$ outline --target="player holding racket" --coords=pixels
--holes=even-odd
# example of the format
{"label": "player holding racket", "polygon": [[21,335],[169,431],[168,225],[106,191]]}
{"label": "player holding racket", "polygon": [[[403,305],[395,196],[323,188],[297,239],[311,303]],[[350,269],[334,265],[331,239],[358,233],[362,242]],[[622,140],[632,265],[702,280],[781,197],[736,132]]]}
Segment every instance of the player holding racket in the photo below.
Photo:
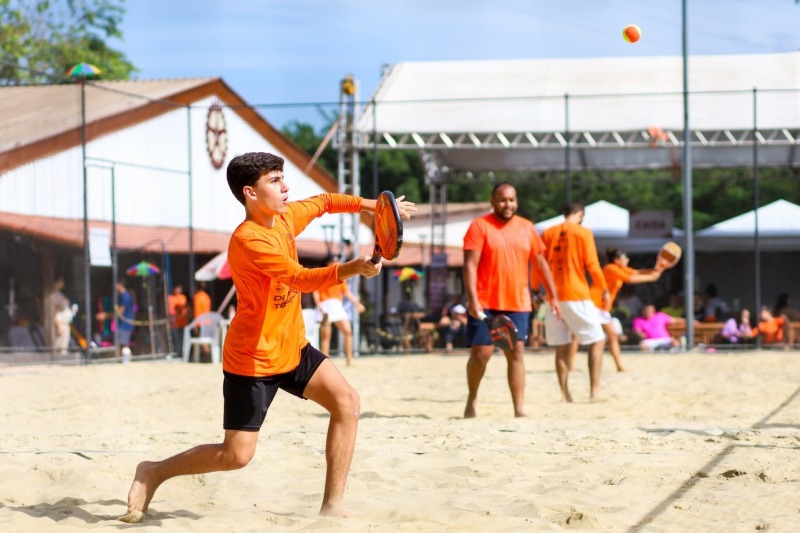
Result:
{"label": "player holding racket", "polygon": [[508,364],[508,381],[511,393],[515,416],[525,416],[524,405],[525,372],[523,353],[532,306],[528,278],[529,262],[537,262],[551,300],[551,307],[560,320],[560,306],[548,265],[543,255],[544,248],[533,223],[517,215],[517,192],[509,182],[501,182],[494,187],[490,201],[493,212],[472,221],[464,238],[464,280],[468,301],[467,336],[470,354],[467,366],[468,397],[464,414],[465,419],[475,417],[478,389],[494,347],[486,321],[479,319],[484,313],[490,317],[498,312],[506,315],[517,325],[518,341],[511,351],[504,351]]}
{"label": "player holding racket", "polygon": [[563,321],[556,321],[550,313],[545,318],[545,331],[547,343],[556,347],[556,371],[563,401],[573,402],[568,387],[569,362],[573,335],[577,337],[580,344],[589,346],[590,400],[600,401],[600,383],[605,337],[600,321],[599,311],[591,299],[586,273],[600,285],[602,305],[607,305],[609,298],[606,282],[600,266],[593,234],[590,230],[581,225],[584,215],[584,205],[578,202],[568,202],[564,210],[565,222],[546,229],[541,236],[547,249],[546,254],[562,307]]}
{"label": "player holding racket", "polygon": [[[239,305],[226,336],[223,352],[224,439],[222,443],[200,445],[161,461],[139,463],[128,497],[128,514],[120,519],[127,522],[141,521],[157,488],[171,477],[243,468],[252,459],[266,413],[278,389],[319,404],[330,413],[325,455],[327,469],[320,515],[347,516],[342,504],[346,479],[352,459],[360,411],[360,397],[328,358],[309,344],[305,337],[300,301],[301,294],[330,286],[357,275],[372,277],[380,272],[382,263],[374,264],[369,256],[356,258],[346,263],[308,270],[299,264],[295,238],[314,219],[325,213],[352,213],[375,210],[376,201],[348,195],[325,194],[289,203],[282,158],[268,153],[248,153],[232,158],[227,169],[227,180],[233,194],[245,207],[246,217],[233,233],[229,246],[228,257]],[[408,219],[416,207],[399,197],[398,206],[402,217]]]}
{"label": "player holding racket", "polygon": [[[593,284],[590,289],[592,300],[600,311],[602,329],[606,335],[609,349],[615,362],[616,367],[619,372],[625,371],[622,363],[619,339],[612,323],[611,310],[615,299],[623,284],[638,284],[658,281],[664,269],[657,260],[655,268],[649,269],[633,269],[628,266],[629,259],[625,252],[620,249],[608,247],[606,253],[608,262],[602,270],[609,293],[608,301],[604,304],[602,300],[602,287],[598,284]],[[573,345],[570,354],[570,370],[578,347]]]}

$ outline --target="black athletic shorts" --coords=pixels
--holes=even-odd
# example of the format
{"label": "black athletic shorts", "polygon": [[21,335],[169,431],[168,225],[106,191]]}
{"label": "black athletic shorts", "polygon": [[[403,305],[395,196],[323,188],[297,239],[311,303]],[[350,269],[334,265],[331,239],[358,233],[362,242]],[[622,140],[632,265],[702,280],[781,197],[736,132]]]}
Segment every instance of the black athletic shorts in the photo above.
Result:
{"label": "black athletic shorts", "polygon": [[223,392],[224,400],[223,429],[250,431],[259,431],[265,419],[269,407],[279,388],[304,400],[303,393],[307,385],[319,366],[328,357],[309,344],[301,352],[300,361],[297,367],[288,373],[264,377],[248,377],[224,372]]}

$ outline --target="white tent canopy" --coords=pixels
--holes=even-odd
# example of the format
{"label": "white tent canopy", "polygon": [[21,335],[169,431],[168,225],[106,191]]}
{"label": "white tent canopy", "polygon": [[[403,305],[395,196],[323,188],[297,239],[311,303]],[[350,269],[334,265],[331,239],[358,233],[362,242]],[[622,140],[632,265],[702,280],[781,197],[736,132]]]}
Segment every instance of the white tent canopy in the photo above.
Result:
{"label": "white tent canopy", "polygon": [[[678,56],[557,59],[403,62],[389,68],[357,121],[360,142],[365,148],[375,144],[382,149],[420,149],[435,153],[440,165],[456,170],[547,170],[564,168],[564,149],[568,143],[574,151],[570,156],[571,168],[636,168],[673,166],[683,145],[682,57]],[[791,147],[800,144],[800,51],[774,54],[691,56],[688,61],[693,157],[695,167],[741,166],[751,163],[754,89],[758,91],[759,164],[763,165],[797,165]]]}
{"label": "white tent canopy", "polygon": [[755,246],[756,215],[758,219],[759,245],[763,251],[800,251],[800,206],[784,200],[778,200],[752,211],[737,216],[696,232],[695,243],[697,251],[753,251]]}
{"label": "white tent canopy", "polygon": [[[671,238],[629,238],[630,212],[626,209],[606,201],[602,200],[585,206],[585,213],[583,225],[593,231],[599,255],[602,256],[604,248],[610,247],[618,248],[630,253],[642,253],[657,252],[662,245],[670,239],[681,241],[683,234],[681,230],[673,228]],[[540,233],[547,228],[561,223],[565,220],[563,214],[535,224]]]}

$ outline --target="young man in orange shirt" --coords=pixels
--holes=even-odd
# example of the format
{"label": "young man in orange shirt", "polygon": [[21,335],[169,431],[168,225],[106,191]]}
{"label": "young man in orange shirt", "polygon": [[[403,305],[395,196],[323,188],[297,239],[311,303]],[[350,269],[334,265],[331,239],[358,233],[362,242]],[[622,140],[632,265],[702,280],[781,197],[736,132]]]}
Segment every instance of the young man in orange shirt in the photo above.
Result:
{"label": "young man in orange shirt", "polygon": [[[128,497],[128,514],[120,519],[127,522],[141,522],[157,487],[172,477],[238,469],[247,465],[254,455],[260,428],[279,388],[299,397],[313,401],[331,413],[325,454],[327,469],[320,515],[347,516],[342,503],[346,479],[352,459],[360,410],[360,397],[329,359],[306,341],[301,311],[301,293],[320,289],[357,275],[372,277],[380,272],[381,264],[373,264],[369,255],[323,268],[307,269],[299,264],[295,237],[314,219],[325,213],[352,213],[374,210],[376,201],[348,195],[323,194],[301,201],[289,202],[282,158],[268,153],[249,153],[232,158],[227,169],[227,180],[233,194],[245,208],[246,218],[234,231],[229,245],[228,258],[239,301],[238,310],[230,325],[223,350],[224,439],[222,443],[199,445],[162,461],[139,463]],[[397,199],[401,216],[407,220],[416,207],[401,196]]]}
{"label": "young man in orange shirt", "polygon": [[467,367],[468,396],[464,418],[476,417],[477,391],[494,348],[486,322],[479,319],[481,313],[491,316],[495,314],[506,314],[515,324],[520,335],[516,346],[505,354],[508,364],[507,376],[516,418],[526,416],[524,408],[525,370],[523,356],[532,305],[530,293],[529,274],[530,262],[536,262],[551,300],[551,308],[560,320],[559,297],[554,289],[553,279],[544,256],[542,243],[533,223],[517,215],[517,192],[509,182],[502,182],[494,187],[491,199],[492,212],[472,221],[464,238],[464,281],[468,299],[467,337],[470,353]]}
{"label": "young man in orange shirt", "polygon": [[[352,292],[345,280],[340,283],[314,292],[313,296],[315,303],[323,314],[323,318],[320,328],[320,347],[322,352],[328,354],[332,332],[332,324],[335,324],[343,338],[342,342],[346,359],[346,365],[350,366],[352,362],[353,347],[352,328],[349,318],[343,304],[344,297],[351,302],[358,313],[362,313],[365,308]],[[337,263],[337,258],[331,255],[326,258],[326,265]]]}
{"label": "young man in orange shirt", "polygon": [[600,383],[605,336],[601,324],[599,311],[591,299],[586,273],[599,285],[601,292],[600,305],[608,305],[610,298],[606,282],[601,269],[592,232],[581,225],[584,215],[583,203],[569,202],[564,209],[565,222],[548,228],[541,235],[547,250],[546,254],[561,304],[562,320],[557,320],[549,313],[544,321],[547,344],[556,346],[556,370],[563,401],[573,402],[568,387],[568,378],[572,336],[576,336],[580,344],[589,346],[590,401],[600,401]]}

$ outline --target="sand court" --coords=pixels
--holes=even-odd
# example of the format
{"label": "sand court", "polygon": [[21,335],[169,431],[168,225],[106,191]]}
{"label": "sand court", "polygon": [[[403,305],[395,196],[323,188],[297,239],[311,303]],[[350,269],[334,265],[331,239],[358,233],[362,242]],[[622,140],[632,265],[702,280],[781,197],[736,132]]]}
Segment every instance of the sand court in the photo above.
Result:
{"label": "sand court", "polygon": [[461,419],[466,398],[465,355],[425,355],[362,357],[347,369],[342,358],[334,360],[362,397],[362,418],[344,503],[354,515],[348,519],[321,518],[317,514],[322,496],[327,413],[315,404],[279,393],[262,430],[255,459],[243,470],[171,479],[156,492],[145,524],[127,525],[116,520],[126,512],[125,499],[137,462],[147,459],[161,459],[194,445],[221,440],[221,367],[164,361],[68,367],[4,367],[0,376],[0,532],[136,529],[140,531],[403,531],[518,531],[575,529],[601,531],[796,531],[800,525],[800,354],[796,351],[736,354],[624,355],[629,372],[618,374],[607,356],[603,380],[607,402],[590,404],[584,353],[570,382],[575,404],[560,404],[552,354],[527,354],[526,419],[514,419],[502,355],[490,361],[479,395],[477,419]]}

